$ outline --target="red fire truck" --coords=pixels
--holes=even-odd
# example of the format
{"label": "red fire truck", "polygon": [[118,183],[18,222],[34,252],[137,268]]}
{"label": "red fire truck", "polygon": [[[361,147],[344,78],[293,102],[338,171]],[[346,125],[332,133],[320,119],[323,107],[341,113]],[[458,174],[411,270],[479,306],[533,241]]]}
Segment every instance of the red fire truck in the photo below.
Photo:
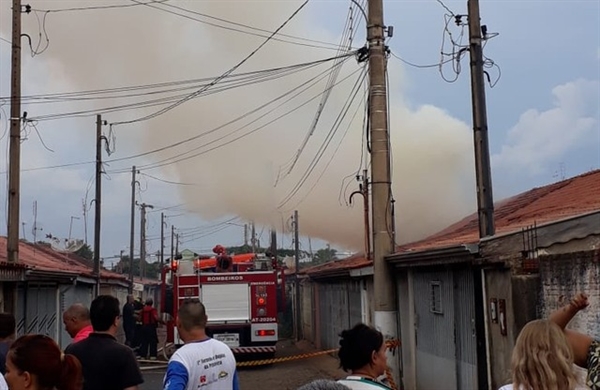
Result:
{"label": "red fire truck", "polygon": [[262,254],[245,254],[228,256],[223,246],[217,245],[213,250],[217,256],[201,256],[191,261],[175,259],[162,270],[162,290],[161,311],[167,326],[167,337],[163,352],[168,356],[178,347],[183,344],[179,337],[174,320],[180,304],[186,298],[198,298],[205,306],[208,318],[207,335],[228,344],[237,357],[252,355],[271,356],[275,354],[278,337],[278,312],[283,311],[285,288],[285,282],[283,270],[278,264],[275,258]]}

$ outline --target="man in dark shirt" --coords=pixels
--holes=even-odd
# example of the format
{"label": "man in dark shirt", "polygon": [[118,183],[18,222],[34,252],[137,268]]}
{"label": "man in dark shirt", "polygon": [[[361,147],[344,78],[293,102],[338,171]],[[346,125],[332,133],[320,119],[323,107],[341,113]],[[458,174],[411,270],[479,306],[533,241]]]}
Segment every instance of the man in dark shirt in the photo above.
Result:
{"label": "man in dark shirt", "polygon": [[115,337],[120,321],[120,304],[117,298],[109,295],[100,295],[91,303],[90,316],[94,332],[86,339],[67,347],[65,353],[75,355],[82,364],[84,382],[83,390],[137,390],[143,379],[136,359],[131,349],[117,342]]}
{"label": "man in dark shirt", "polygon": [[16,321],[14,315],[10,313],[0,313],[0,372],[3,376],[5,374],[5,370],[6,356],[8,352],[10,345],[15,334],[16,328]]}
{"label": "man in dark shirt", "polygon": [[132,347],[134,346],[133,342],[134,338],[135,324],[136,321],[135,316],[135,312],[134,297],[131,295],[127,295],[127,303],[123,307],[123,326],[126,338],[125,344]]}

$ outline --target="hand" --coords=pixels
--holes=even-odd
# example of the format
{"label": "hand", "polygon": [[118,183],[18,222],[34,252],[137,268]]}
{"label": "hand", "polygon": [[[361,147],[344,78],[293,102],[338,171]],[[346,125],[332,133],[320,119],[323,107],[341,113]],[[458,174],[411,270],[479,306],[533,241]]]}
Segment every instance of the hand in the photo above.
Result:
{"label": "hand", "polygon": [[589,306],[588,297],[583,293],[578,293],[572,300],[569,305],[574,309],[578,311],[582,310]]}

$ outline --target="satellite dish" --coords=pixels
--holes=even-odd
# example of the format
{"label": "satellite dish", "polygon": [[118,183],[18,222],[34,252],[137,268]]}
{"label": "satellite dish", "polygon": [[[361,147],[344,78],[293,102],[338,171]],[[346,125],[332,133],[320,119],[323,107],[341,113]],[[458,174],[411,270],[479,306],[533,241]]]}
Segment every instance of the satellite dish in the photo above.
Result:
{"label": "satellite dish", "polygon": [[77,251],[82,248],[85,244],[84,240],[78,239],[62,239],[55,237],[51,235],[47,235],[52,249],[58,252],[65,253],[73,253]]}

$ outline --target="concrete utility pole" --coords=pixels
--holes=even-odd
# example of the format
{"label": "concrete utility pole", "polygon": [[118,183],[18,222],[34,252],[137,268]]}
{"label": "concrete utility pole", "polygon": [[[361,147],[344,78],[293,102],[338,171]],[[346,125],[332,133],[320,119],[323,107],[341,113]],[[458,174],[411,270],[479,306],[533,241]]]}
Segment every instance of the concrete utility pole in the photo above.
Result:
{"label": "concrete utility pole", "polygon": [[248,225],[246,224],[244,224],[244,245],[247,246],[248,246]]}
{"label": "concrete utility pole", "polygon": [[164,228],[165,224],[164,217],[164,213],[161,213],[161,239],[160,258],[160,267],[161,271],[164,265]]}
{"label": "concrete utility pole", "polygon": [[368,171],[366,168],[363,172],[361,190],[363,195],[364,211],[365,238],[365,256],[367,259],[371,259],[371,253],[370,226],[369,199],[369,190]]}
{"label": "concrete utility pole", "polygon": [[96,280],[96,296],[100,295],[100,251],[101,229],[101,198],[102,192],[101,188],[102,180],[102,141],[106,139],[102,134],[102,125],[107,123],[102,121],[101,115],[97,115],[96,120],[96,161],[95,184],[95,198],[94,202],[95,208],[94,245],[94,273]]}
{"label": "concrete utility pole", "polygon": [[83,214],[84,224],[84,241],[87,246],[88,241],[87,238],[88,238],[87,227],[87,205],[85,199],[82,199]]}
{"label": "concrete utility pole", "polygon": [[486,27],[480,25],[479,0],[468,0],[468,17],[470,45],[471,86],[473,113],[473,121],[476,179],[480,237],[486,237],[495,235],[494,212],[490,158],[489,151],[488,128],[487,120],[483,52],[482,42],[486,37]]}
{"label": "concrete utility pole", "polygon": [[[72,235],[72,229],[73,221],[74,219],[79,220],[79,217],[75,216],[71,216],[70,219],[69,234],[68,239],[70,242]],[[34,242],[35,244],[35,241]]]}
{"label": "concrete utility pole", "polygon": [[255,225],[254,221],[252,221],[251,226],[251,237],[252,253],[256,253],[256,238]]}
{"label": "concrete utility pole", "polygon": [[175,236],[175,255],[177,256],[179,253],[179,233],[176,233]]}
{"label": "concrete utility pole", "polygon": [[[370,106],[371,176],[372,208],[374,281],[374,319],[375,327],[382,332],[385,339],[398,339],[397,306],[395,296],[394,281],[384,257],[394,252],[395,239],[393,234],[390,156],[389,148],[390,143],[388,124],[386,77],[386,64],[385,27],[383,17],[383,0],[368,0],[368,11],[367,34],[369,59],[369,100]],[[399,384],[399,363],[398,354],[393,354],[387,351],[388,364],[391,369],[394,381]]]}
{"label": "concrete utility pole", "polygon": [[135,165],[132,168],[131,194],[130,217],[130,241],[129,264],[129,283],[130,281],[129,293],[132,294],[133,290],[134,275],[133,271],[134,261],[134,252],[135,230],[135,212],[136,198],[135,194],[136,184],[136,173],[137,171]]}
{"label": "concrete utility pole", "polygon": [[300,250],[299,249],[299,232],[298,215],[298,211],[295,209],[293,218],[294,232],[295,261],[295,273],[296,277],[295,290],[295,307],[296,339],[297,341],[301,340],[302,336],[301,315],[301,309],[302,311],[300,300],[299,267]]}
{"label": "concrete utility pole", "polygon": [[13,0],[12,13],[12,46],[11,69],[11,104],[9,154],[9,186],[8,193],[7,258],[8,262],[18,262],[19,258],[19,236],[20,214],[20,173],[21,121],[21,16],[22,8],[20,0]]}
{"label": "concrete utility pole", "polygon": [[272,256],[276,258],[277,260],[277,234],[275,229],[274,227],[271,231],[270,249]]}
{"label": "concrete utility pole", "polygon": [[172,262],[174,258],[175,246],[174,242],[175,236],[175,229],[173,224],[171,227],[171,262]]}
{"label": "concrete utility pole", "polygon": [[140,243],[140,262],[139,277],[145,277],[146,255],[146,208],[153,209],[153,206],[145,203],[140,204],[141,212],[141,220]]}

